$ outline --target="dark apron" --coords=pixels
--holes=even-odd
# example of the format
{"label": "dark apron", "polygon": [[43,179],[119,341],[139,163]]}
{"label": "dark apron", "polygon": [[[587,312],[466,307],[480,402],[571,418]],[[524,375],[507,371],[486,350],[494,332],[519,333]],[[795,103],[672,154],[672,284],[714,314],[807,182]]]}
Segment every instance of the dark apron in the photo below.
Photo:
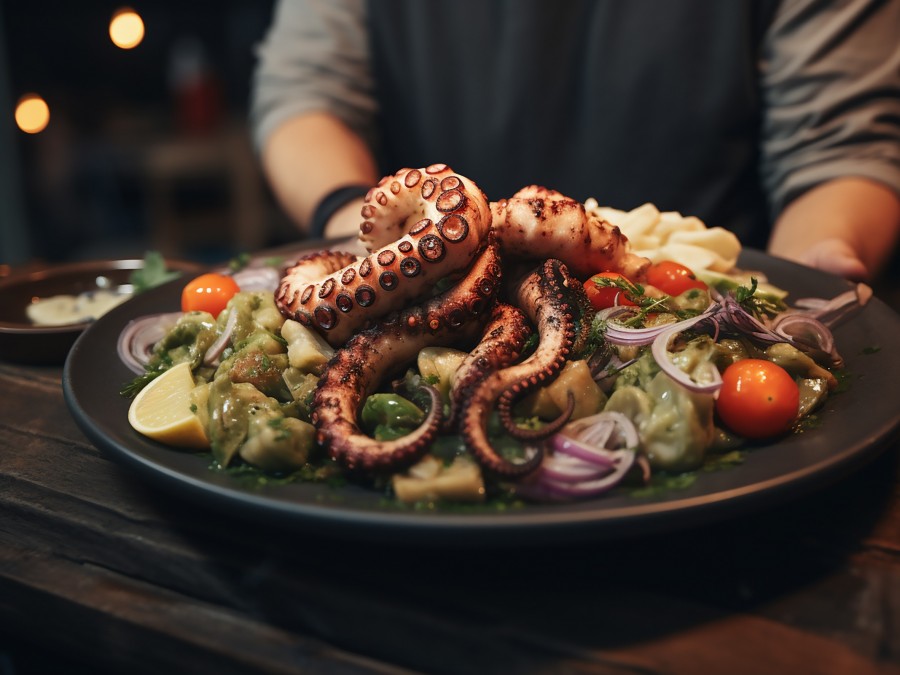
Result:
{"label": "dark apron", "polygon": [[759,183],[757,162],[761,103],[757,80],[758,48],[774,4],[749,0],[597,0],[451,0],[447,3],[417,0],[374,0],[368,7],[381,138],[379,160],[384,172],[442,161],[478,183],[492,201],[509,196],[526,184],[543,184],[580,200],[595,197],[601,204],[628,210],[649,201],[661,208],[698,216],[710,226],[729,227],[749,246],[763,247],[769,231],[766,200]]}

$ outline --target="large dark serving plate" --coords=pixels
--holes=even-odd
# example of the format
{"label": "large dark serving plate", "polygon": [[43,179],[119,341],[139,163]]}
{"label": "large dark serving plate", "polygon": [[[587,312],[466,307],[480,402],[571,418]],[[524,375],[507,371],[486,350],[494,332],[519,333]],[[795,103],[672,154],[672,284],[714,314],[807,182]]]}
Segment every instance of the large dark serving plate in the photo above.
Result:
{"label": "large dark serving plate", "polygon": [[[379,493],[351,485],[336,487],[307,484],[270,485],[250,488],[230,475],[211,470],[207,459],[158,444],[134,432],[126,421],[129,401],[118,394],[121,385],[133,377],[116,356],[117,336],[129,320],[145,314],[178,309],[181,283],[175,282],[130,300],[93,324],[77,341],[67,359],[64,375],[64,395],[74,418],[92,442],[163,489],[172,489],[238,519],[254,518],[341,537],[388,539],[458,545],[473,543],[509,544],[638,534],[718,520],[769,506],[835,480],[878,452],[900,421],[900,407],[894,394],[900,375],[900,361],[894,351],[900,342],[900,317],[877,299],[835,330],[837,345],[846,360],[850,389],[830,398],[820,414],[821,425],[748,452],[744,464],[731,469],[701,474],[690,487],[640,499],[624,492],[566,505],[528,506],[501,511],[492,508],[439,511],[417,511],[387,504]],[[804,297],[832,297],[850,287],[843,280],[756,252],[744,251],[739,264],[743,269],[763,271],[771,282],[790,291],[789,300]]]}

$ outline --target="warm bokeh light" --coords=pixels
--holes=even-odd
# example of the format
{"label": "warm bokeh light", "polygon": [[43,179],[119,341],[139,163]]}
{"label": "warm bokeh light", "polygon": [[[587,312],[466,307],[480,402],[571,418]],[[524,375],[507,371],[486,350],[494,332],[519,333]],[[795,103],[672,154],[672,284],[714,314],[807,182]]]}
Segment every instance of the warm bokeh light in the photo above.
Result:
{"label": "warm bokeh light", "polygon": [[23,131],[30,134],[34,134],[39,133],[45,129],[49,122],[50,116],[49,107],[42,97],[36,94],[26,94],[20,98],[17,104],[15,112],[15,119],[18,127]]}
{"label": "warm bokeh light", "polygon": [[111,39],[115,45],[123,49],[130,49],[135,47],[140,44],[144,36],[144,24],[142,19],[139,14],[130,8],[123,8],[116,11],[109,25],[109,34]]}

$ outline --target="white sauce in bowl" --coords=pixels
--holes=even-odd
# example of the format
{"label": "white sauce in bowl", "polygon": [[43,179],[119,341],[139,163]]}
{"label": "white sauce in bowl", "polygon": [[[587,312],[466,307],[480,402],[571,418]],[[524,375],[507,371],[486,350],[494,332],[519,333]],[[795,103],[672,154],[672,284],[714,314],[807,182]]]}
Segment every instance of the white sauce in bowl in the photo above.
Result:
{"label": "white sauce in bowl", "polygon": [[96,319],[132,296],[128,293],[120,293],[113,291],[100,289],[82,293],[78,295],[58,295],[34,300],[26,309],[27,316],[32,323],[39,326],[56,326],[81,323]]}

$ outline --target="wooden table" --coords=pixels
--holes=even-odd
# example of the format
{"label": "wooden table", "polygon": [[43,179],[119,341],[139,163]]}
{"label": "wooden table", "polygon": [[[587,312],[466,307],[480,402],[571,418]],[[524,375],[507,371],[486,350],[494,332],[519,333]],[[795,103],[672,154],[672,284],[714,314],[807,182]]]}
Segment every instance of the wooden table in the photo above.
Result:
{"label": "wooden table", "polygon": [[148,484],[132,470],[110,460],[82,436],[63,402],[60,367],[21,366],[0,361],[0,672],[169,673],[350,673],[373,672],[485,673],[900,673],[900,454],[896,437],[868,464],[834,483],[774,508],[711,525],[635,539],[539,546],[449,548],[354,542],[284,531],[260,522],[250,529]]}

